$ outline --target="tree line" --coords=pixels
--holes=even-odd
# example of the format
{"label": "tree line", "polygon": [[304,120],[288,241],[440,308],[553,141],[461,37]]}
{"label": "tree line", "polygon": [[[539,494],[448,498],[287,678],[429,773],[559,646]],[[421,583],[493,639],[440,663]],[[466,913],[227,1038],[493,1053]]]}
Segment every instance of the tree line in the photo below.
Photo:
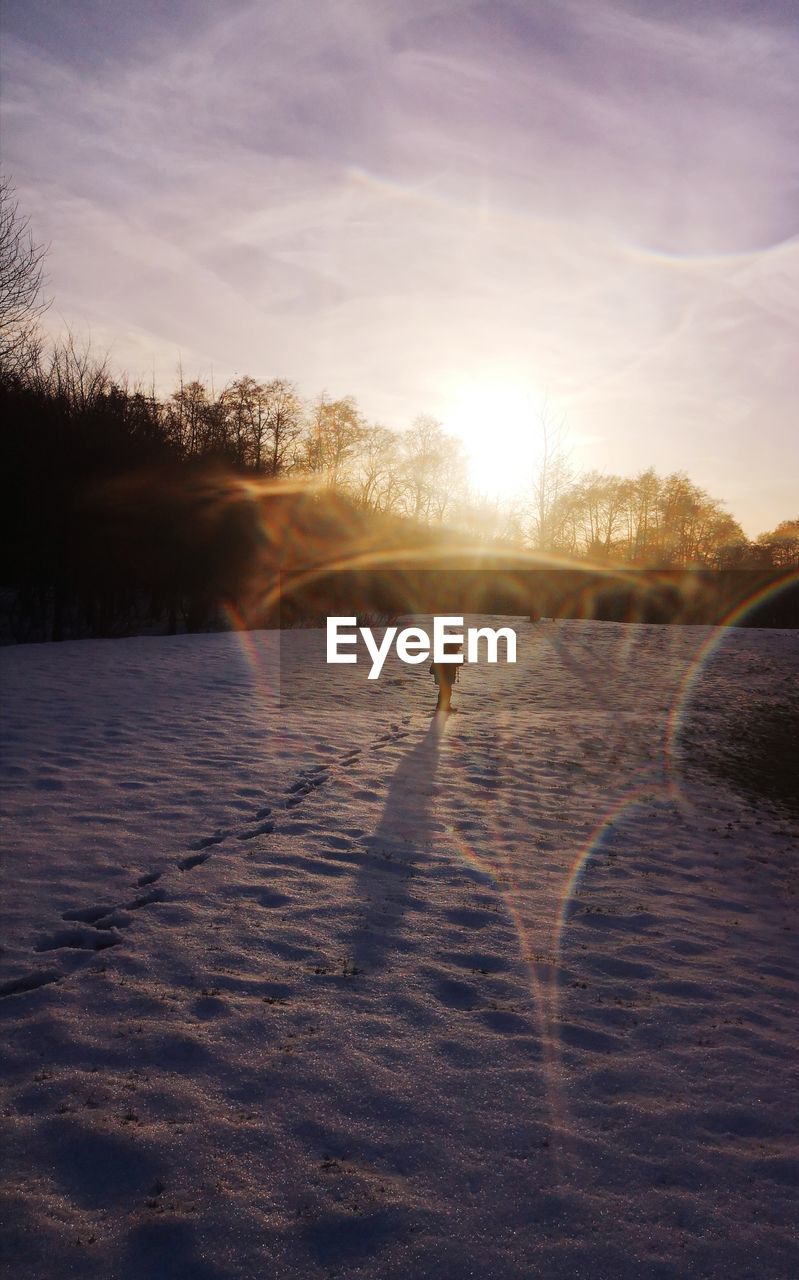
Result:
{"label": "tree line", "polygon": [[[71,336],[47,349],[38,324],[42,302],[42,252],[19,215],[9,187],[0,186],[0,407],[4,421],[0,449],[6,492],[1,514],[0,584],[8,632],[17,640],[139,628],[143,607],[155,626],[166,614],[170,628],[207,622],[214,592],[224,595],[226,580],[241,580],[268,542],[273,564],[284,560],[293,541],[295,555],[318,553],[332,530],[351,545],[354,531],[370,546],[457,539],[489,546],[533,549],[591,563],[640,566],[785,567],[799,563],[799,520],[788,520],[750,544],[734,517],[683,473],[661,476],[649,468],[633,478],[572,471],[564,429],[544,416],[530,427],[542,438],[542,457],[528,496],[510,505],[486,500],[470,488],[464,446],[433,417],[420,415],[403,431],[368,421],[353,396],[304,398],[291,380],[238,375],[218,390],[201,380],[179,378],[171,395],[131,385]],[[273,517],[247,509],[247,502],[270,503],[284,524],[277,536]],[[296,494],[287,506],[287,484]]]}
{"label": "tree line", "polygon": [[786,520],[751,543],[726,507],[680,472],[662,476],[649,467],[633,477],[571,470],[562,432],[553,432],[545,417],[530,427],[544,438],[543,455],[527,501],[489,502],[470,488],[464,444],[432,416],[420,415],[403,431],[368,422],[353,396],[335,399],[324,393],[307,402],[286,378],[260,381],[250,375],[236,377],[217,391],[199,379],[183,381],[164,399],[114,378],[106,364],[69,338],[44,356],[38,351],[23,375],[2,380],[30,405],[49,405],[61,415],[62,430],[79,435],[92,420],[121,451],[116,465],[137,464],[154,456],[191,467],[213,465],[265,479],[307,477],[321,488],[342,493],[356,508],[410,519],[428,525],[449,523],[472,535],[600,563],[666,567],[785,567],[799,560],[799,520]]}

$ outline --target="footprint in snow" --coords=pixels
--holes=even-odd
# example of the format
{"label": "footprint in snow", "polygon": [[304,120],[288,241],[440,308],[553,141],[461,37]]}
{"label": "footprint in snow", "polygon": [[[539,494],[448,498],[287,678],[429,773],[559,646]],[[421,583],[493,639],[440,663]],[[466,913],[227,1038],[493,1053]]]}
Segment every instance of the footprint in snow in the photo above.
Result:
{"label": "footprint in snow", "polygon": [[161,877],[162,873],[158,870],[153,872],[145,873],[137,879],[136,883],[137,887],[145,887],[158,881]]}
{"label": "footprint in snow", "polygon": [[76,921],[88,924],[94,924],[99,920],[113,913],[117,908],[117,904],[111,904],[67,911],[63,913],[61,918],[68,921]]}
{"label": "footprint in snow", "polygon": [[203,853],[198,853],[187,856],[179,860],[177,865],[179,870],[184,872],[192,869],[208,860],[210,853],[207,852]]}
{"label": "footprint in snow", "polygon": [[12,996],[21,995],[37,990],[46,985],[58,982],[63,975],[54,970],[40,970],[0,984],[0,999]]}
{"label": "footprint in snow", "polygon": [[71,930],[61,930],[40,939],[34,948],[38,953],[64,949],[74,949],[88,951],[101,951],[119,944],[123,940],[119,935],[110,930],[101,932],[85,929],[75,929]]}
{"label": "footprint in snow", "polygon": [[138,895],[129,902],[124,904],[124,910],[129,911],[135,911],[147,906],[166,901],[168,896],[165,891],[161,889],[157,889],[145,894]]}
{"label": "footprint in snow", "polygon": [[275,828],[275,822],[267,821],[252,829],[239,834],[238,838],[241,842],[253,839],[260,835],[270,834],[274,832]]}
{"label": "footprint in snow", "polygon": [[198,840],[189,847],[193,850],[204,850],[212,847],[224,841],[228,833],[219,830],[211,836],[202,838]]}

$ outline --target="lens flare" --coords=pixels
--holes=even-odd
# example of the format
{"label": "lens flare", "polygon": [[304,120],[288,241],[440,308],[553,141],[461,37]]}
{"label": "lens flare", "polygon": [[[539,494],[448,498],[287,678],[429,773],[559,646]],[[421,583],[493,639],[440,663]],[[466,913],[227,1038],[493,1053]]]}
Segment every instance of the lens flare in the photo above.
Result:
{"label": "lens flare", "polygon": [[794,569],[788,571],[776,581],[761,587],[732,609],[719,626],[714,627],[697,652],[680,683],[669,714],[664,739],[664,769],[672,798],[682,806],[690,806],[680,779],[680,735],[686,721],[700,677],[729,634],[729,628],[738,625],[764,604],[779,597],[786,590],[799,581],[799,570]]}
{"label": "lens flare", "polygon": [[[557,661],[575,687],[574,699],[585,698],[600,712],[596,726],[607,749],[626,733],[623,713],[645,715],[634,699],[643,693],[632,677],[640,644],[660,646],[662,683],[651,703],[651,752],[636,764],[635,777],[606,782],[607,807],[589,824],[578,820],[578,829],[557,834],[552,809],[538,800],[538,814],[546,818],[554,841],[530,841],[529,854],[518,845],[518,816],[501,809],[513,804],[514,710],[499,704],[493,713],[489,747],[501,786],[479,810],[480,841],[471,840],[464,824],[443,812],[444,840],[439,847],[431,824],[428,844],[437,856],[454,857],[468,879],[491,890],[512,930],[537,1041],[550,1130],[550,1155],[555,1179],[566,1180],[573,1164],[568,1135],[578,1132],[569,1103],[569,1074],[562,1031],[563,970],[578,898],[586,878],[625,823],[654,808],[681,811],[693,808],[680,771],[680,735],[703,672],[722,647],[730,629],[799,580],[795,569],[758,588],[732,607],[717,626],[695,628],[616,625],[612,644],[603,648],[612,670],[595,662],[591,649],[596,587],[587,580],[593,570],[634,596],[640,576],[628,569],[584,566],[586,581],[580,579],[565,609],[572,622],[548,624],[536,630],[540,661]],[[351,529],[347,513],[319,515],[319,489],[275,487],[248,483],[246,496],[257,512],[265,566],[241,601],[229,602],[225,613],[246,658],[264,713],[276,711],[280,694],[279,651],[250,629],[253,623],[275,627],[286,592],[303,596],[338,571],[373,573],[390,571],[410,616],[427,614],[429,601],[420,597],[418,571],[468,563],[478,570],[489,564],[498,584],[521,591],[518,568],[574,572],[575,564],[560,557],[516,550],[505,553],[466,542],[448,547],[381,545]],[[476,737],[453,731],[453,723],[442,719],[426,730],[429,767],[417,743],[390,783],[394,813],[406,814],[418,774],[426,785],[444,770],[469,770]],[[413,679],[392,691],[392,715],[401,699],[409,722],[418,724],[420,683]],[[394,818],[386,813],[369,841],[391,840]],[[620,708],[606,703],[608,687],[623,698],[626,689],[632,701]],[[293,560],[271,558],[274,548],[285,544],[288,536]],[[531,915],[529,876],[542,888]],[[278,568],[288,567],[289,577],[279,578]]]}

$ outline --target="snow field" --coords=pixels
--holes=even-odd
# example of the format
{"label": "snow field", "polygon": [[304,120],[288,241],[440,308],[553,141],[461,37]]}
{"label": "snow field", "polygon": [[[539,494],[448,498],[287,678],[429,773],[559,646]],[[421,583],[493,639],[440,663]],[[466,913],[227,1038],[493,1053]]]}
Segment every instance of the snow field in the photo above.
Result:
{"label": "snow field", "polygon": [[[796,1272],[796,827],[783,815],[736,794],[669,754],[670,716],[705,629],[520,622],[518,666],[467,668],[454,694],[461,712],[442,727],[429,719],[435,693],[428,673],[389,660],[380,681],[367,686],[364,670],[308,666],[306,633],[283,633],[284,661],[299,668],[306,698],[277,705],[278,635],[265,633],[89,642],[3,651],[5,841],[0,1016],[5,1027],[6,1251],[17,1277],[55,1277],[451,1277],[788,1277]],[[691,707],[710,736],[722,733],[732,705],[777,691],[799,672],[796,633],[731,631],[692,688]]]}

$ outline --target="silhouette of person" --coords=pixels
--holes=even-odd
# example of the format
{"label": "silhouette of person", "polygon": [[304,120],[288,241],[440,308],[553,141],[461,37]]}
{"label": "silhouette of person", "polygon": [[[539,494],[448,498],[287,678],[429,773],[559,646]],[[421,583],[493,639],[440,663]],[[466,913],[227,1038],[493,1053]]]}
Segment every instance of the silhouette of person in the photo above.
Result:
{"label": "silhouette of person", "polygon": [[[452,690],[459,677],[461,663],[451,661],[439,663],[432,661],[429,669],[434,678],[438,691],[438,698],[435,710],[436,714],[447,714],[452,710],[451,705]],[[462,647],[456,651],[462,653]]]}

